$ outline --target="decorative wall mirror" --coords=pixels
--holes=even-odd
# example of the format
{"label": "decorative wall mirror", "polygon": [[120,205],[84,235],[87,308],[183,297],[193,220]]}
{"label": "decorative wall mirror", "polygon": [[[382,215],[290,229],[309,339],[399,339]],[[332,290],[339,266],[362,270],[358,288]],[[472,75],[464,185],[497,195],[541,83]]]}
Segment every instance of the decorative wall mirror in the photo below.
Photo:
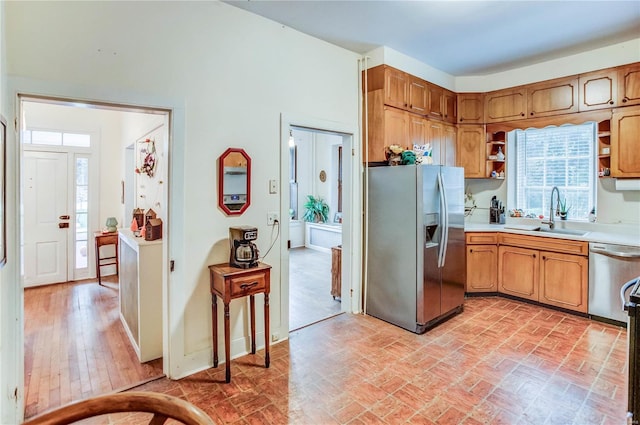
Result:
{"label": "decorative wall mirror", "polygon": [[228,215],[240,215],[250,206],[250,193],[251,159],[243,149],[233,148],[229,148],[218,158],[218,206]]}

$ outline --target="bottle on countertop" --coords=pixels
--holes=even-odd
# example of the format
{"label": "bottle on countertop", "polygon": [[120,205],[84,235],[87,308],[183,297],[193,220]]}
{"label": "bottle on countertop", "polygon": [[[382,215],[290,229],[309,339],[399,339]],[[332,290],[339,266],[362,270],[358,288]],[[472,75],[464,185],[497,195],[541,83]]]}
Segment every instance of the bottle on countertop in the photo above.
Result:
{"label": "bottle on countertop", "polygon": [[593,223],[596,222],[596,214],[595,207],[590,211],[588,219],[589,221],[589,222]]}

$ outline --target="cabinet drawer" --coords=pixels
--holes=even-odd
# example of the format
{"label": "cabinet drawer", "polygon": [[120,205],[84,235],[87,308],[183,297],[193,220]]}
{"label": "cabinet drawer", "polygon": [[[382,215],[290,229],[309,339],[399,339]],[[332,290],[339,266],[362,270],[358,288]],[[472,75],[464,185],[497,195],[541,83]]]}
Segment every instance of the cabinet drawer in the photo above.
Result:
{"label": "cabinet drawer", "polygon": [[229,279],[231,280],[230,288],[231,292],[231,297],[241,296],[259,292],[263,292],[266,286],[264,273],[257,273],[243,276]]}
{"label": "cabinet drawer", "polygon": [[498,243],[497,233],[491,232],[466,232],[466,244],[482,244],[489,245]]}
{"label": "cabinet drawer", "polygon": [[498,235],[498,244],[505,245],[543,250],[547,251],[574,254],[588,256],[588,244],[587,242],[547,237],[542,237],[523,235],[502,233]]}

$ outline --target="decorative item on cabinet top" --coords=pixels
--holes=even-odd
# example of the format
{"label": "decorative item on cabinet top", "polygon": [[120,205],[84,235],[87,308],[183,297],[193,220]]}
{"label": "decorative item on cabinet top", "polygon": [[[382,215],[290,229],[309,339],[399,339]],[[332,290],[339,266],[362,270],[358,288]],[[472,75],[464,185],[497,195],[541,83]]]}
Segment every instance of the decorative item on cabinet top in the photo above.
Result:
{"label": "decorative item on cabinet top", "polygon": [[150,241],[157,240],[162,238],[162,220],[157,218],[150,218],[145,225],[145,234],[144,236],[146,241]]}
{"label": "decorative item on cabinet top", "polygon": [[136,167],[135,172],[139,174],[145,174],[150,177],[153,177],[154,175],[157,162],[155,145],[155,141],[148,138],[141,142],[140,153],[140,165]]}

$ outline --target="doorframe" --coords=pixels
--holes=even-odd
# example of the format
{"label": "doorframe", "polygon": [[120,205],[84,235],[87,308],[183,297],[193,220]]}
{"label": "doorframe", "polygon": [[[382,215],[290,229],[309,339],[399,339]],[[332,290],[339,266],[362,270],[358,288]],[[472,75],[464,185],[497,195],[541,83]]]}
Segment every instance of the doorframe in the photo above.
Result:
{"label": "doorframe", "polygon": [[181,235],[184,204],[172,201],[173,187],[184,187],[184,153],[175,147],[175,139],[184,140],[186,124],[184,99],[116,93],[105,89],[10,77],[7,84],[9,104],[7,108],[14,115],[7,118],[7,122],[13,122],[13,129],[7,130],[6,151],[7,163],[12,165],[7,171],[7,197],[6,214],[8,227],[7,236],[8,256],[14,256],[0,272],[0,281],[7,285],[0,285],[0,309],[2,329],[0,329],[0,377],[3,383],[0,393],[0,422],[19,423],[23,420],[24,410],[24,291],[20,269],[21,256],[19,231],[21,224],[20,214],[21,196],[19,188],[21,184],[21,163],[22,149],[18,132],[18,122],[20,115],[20,97],[50,99],[132,111],[152,111],[166,113],[167,137],[165,142],[167,162],[166,172],[169,184],[164,185],[164,193],[167,204],[167,219],[164,225],[163,264],[163,371],[167,377],[179,376],[181,364],[184,360],[184,332],[172,331],[179,321],[179,317],[170,316],[171,308],[178,303],[171,297],[178,289],[171,290],[170,281],[183,281],[184,273],[180,268],[170,273],[169,262],[175,260],[184,261],[184,239]]}
{"label": "doorframe", "polygon": [[280,119],[280,210],[281,224],[280,260],[283,316],[281,320],[283,333],[289,334],[289,254],[288,250],[289,230],[289,208],[290,203],[289,186],[289,128],[298,127],[312,130],[342,134],[343,138],[343,187],[342,268],[342,299],[341,308],[343,312],[358,313],[362,312],[361,298],[362,284],[362,201],[362,165],[360,156],[358,128],[347,123],[324,120],[304,115],[295,115],[282,113]]}

